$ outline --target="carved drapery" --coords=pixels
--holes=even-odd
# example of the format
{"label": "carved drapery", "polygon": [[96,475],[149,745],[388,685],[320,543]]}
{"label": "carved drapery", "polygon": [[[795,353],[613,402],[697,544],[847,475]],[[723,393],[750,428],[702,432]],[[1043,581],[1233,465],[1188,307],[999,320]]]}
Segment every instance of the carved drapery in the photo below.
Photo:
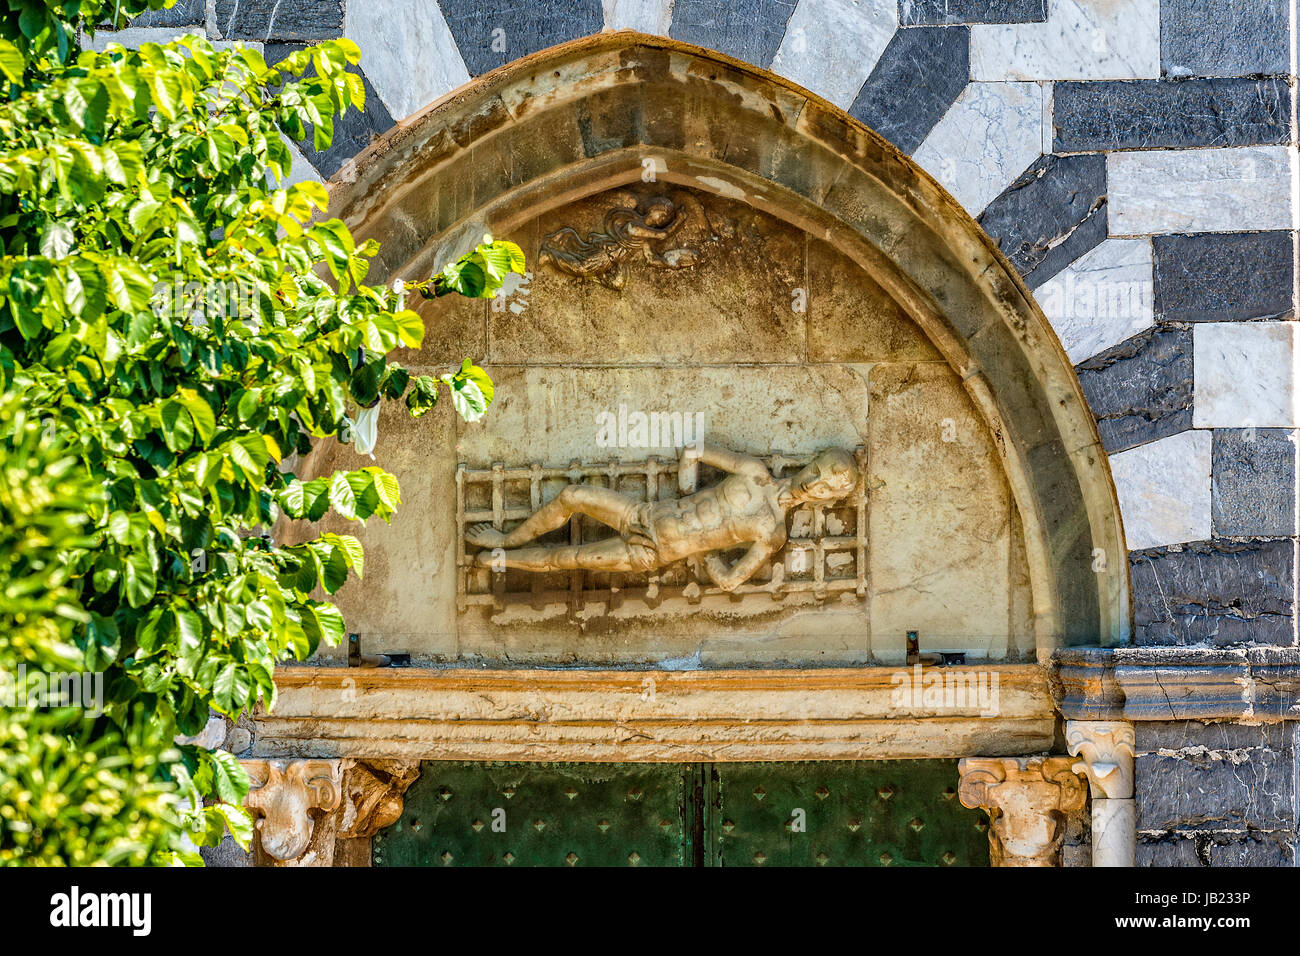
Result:
{"label": "carved drapery", "polygon": [[993,866],[1024,867],[1049,867],[1058,865],[1066,815],[1085,806],[1086,794],[1083,781],[1072,769],[1073,761],[1068,756],[1045,757],[970,757],[959,761],[960,784],[959,796],[964,806],[984,809],[990,817],[990,859]]}
{"label": "carved drapery", "polygon": [[346,758],[326,760],[242,760],[253,786],[244,804],[255,818],[254,864],[260,866],[295,866],[368,865],[369,840],[377,831],[397,820],[403,809],[403,793],[419,775],[419,762],[392,760],[360,761]]}
{"label": "carved drapery", "polygon": [[1092,833],[1093,866],[1134,866],[1136,862],[1136,806],[1134,796],[1134,768],[1135,738],[1133,724],[1123,721],[1066,721],[1066,737],[1069,753],[1080,758],[1073,765],[1074,773],[1087,775],[1091,797]]}

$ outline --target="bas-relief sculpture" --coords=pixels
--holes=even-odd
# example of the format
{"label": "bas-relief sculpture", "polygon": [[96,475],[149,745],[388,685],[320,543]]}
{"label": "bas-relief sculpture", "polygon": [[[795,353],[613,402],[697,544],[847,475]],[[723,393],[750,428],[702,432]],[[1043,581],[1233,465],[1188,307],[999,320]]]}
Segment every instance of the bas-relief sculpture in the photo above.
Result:
{"label": "bas-relief sculpture", "polygon": [[[747,662],[903,663],[907,630],[920,630],[923,649],[967,652],[971,659],[1024,659],[1033,645],[1020,529],[994,446],[954,373],[872,279],[831,247],[739,201],[661,184],[642,184],[602,193],[549,212],[514,232],[534,266],[529,302],[523,311],[485,310],[446,298],[429,304],[425,319],[433,333],[447,324],[483,338],[476,352],[497,383],[497,401],[483,421],[469,426],[433,415],[411,424],[396,415],[380,424],[381,451],[401,481],[405,503],[428,516],[418,533],[407,524],[361,529],[369,560],[365,585],[348,584],[337,598],[369,650],[411,653],[415,659],[637,664],[692,656],[706,666]],[[649,412],[705,413],[712,459],[691,459],[691,446],[597,447],[595,418],[620,403]],[[792,475],[829,449],[837,450],[852,486],[824,500],[793,491],[805,478]],[[354,466],[344,449],[311,462],[320,471]],[[444,361],[432,353],[411,364]]]}
{"label": "bas-relief sculpture", "polygon": [[[682,460],[687,466],[700,462],[728,473],[720,483],[670,501],[642,501],[610,489],[576,484],[567,485],[557,496],[508,533],[486,523],[473,526],[465,537],[471,544],[485,549],[475,559],[480,567],[517,568],[530,571],[582,570],[644,572],[659,569],[685,558],[701,555],[710,580],[724,591],[731,592],[755,574],[787,541],[786,517],[791,508],[801,504],[829,504],[848,496],[858,483],[858,470],[852,454],[838,449],[824,450],[792,477],[776,478],[760,458],[709,445],[683,449]],[[617,531],[617,536],[587,544],[523,546],[569,522],[576,515],[588,516]],[[722,553],[742,546],[747,551],[735,564],[728,564]]]}
{"label": "bas-relief sculpture", "polygon": [[610,206],[603,219],[603,230],[590,232],[585,238],[573,227],[565,226],[546,236],[539,250],[538,263],[579,278],[594,281],[614,290],[622,290],[627,282],[626,261],[637,256],[652,267],[663,269],[683,269],[695,265],[708,253],[708,247],[734,235],[734,225],[720,216],[710,217],[701,201],[687,191],[678,190],[669,195],[657,195],[641,198],[631,191],[619,190],[608,194]]}

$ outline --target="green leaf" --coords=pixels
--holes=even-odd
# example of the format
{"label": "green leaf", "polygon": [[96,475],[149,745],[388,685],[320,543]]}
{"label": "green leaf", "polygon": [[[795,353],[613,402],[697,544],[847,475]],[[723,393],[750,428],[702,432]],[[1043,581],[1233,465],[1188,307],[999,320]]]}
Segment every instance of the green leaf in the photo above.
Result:
{"label": "green leaf", "polygon": [[187,677],[193,675],[203,651],[203,631],[201,619],[196,613],[188,609],[178,609],[175,613],[179,638],[178,671]]}
{"label": "green leaf", "polygon": [[402,344],[409,348],[419,348],[423,340],[425,330],[423,322],[418,314],[410,310],[404,310],[393,314],[396,321],[398,334]]}
{"label": "green leaf", "polygon": [[223,667],[217,676],[213,686],[215,704],[218,709],[230,715],[238,713],[246,704],[252,688],[251,681],[238,662],[231,661]]}
{"label": "green leaf", "polygon": [[181,452],[190,447],[194,437],[194,429],[191,418],[180,401],[172,399],[162,403],[162,429],[166,445],[172,452]]}
{"label": "green leaf", "polygon": [[356,497],[352,488],[347,479],[346,473],[338,472],[331,479],[329,487],[329,503],[337,513],[346,518],[352,519],[356,517]]}
{"label": "green leaf", "polygon": [[42,255],[54,259],[61,259],[70,253],[75,243],[75,239],[71,227],[65,222],[51,222],[46,228],[42,236],[40,247]]}
{"label": "green leaf", "polygon": [[145,309],[149,304],[153,288],[147,277],[137,265],[128,261],[116,261],[108,274],[108,284],[109,298],[116,307],[124,311]]}
{"label": "green leaf", "polygon": [[208,755],[212,765],[213,792],[222,802],[238,806],[243,802],[250,789],[250,781],[244,768],[232,754],[222,750],[213,750]]}
{"label": "green leaf", "polygon": [[21,82],[25,68],[25,60],[16,46],[6,39],[0,39],[0,70],[9,81],[16,84]]}
{"label": "green leaf", "polygon": [[146,604],[153,597],[156,587],[156,576],[147,553],[136,551],[130,554],[125,565],[123,579],[127,600],[131,607],[138,608]]}
{"label": "green leaf", "polygon": [[219,814],[225,823],[235,843],[244,851],[248,851],[253,837],[254,827],[252,818],[248,811],[241,807],[227,803],[220,803],[204,808]]}
{"label": "green leaf", "polygon": [[332,533],[326,533],[321,536],[321,541],[331,545],[342,551],[346,558],[348,566],[357,573],[358,577],[362,577],[363,569],[364,554],[362,546],[357,538],[351,535],[340,535]]}
{"label": "green leaf", "polygon": [[177,398],[181,402],[193,421],[195,429],[201,441],[205,444],[211,440],[215,432],[216,426],[216,419],[210,405],[192,389],[186,388],[177,389]]}

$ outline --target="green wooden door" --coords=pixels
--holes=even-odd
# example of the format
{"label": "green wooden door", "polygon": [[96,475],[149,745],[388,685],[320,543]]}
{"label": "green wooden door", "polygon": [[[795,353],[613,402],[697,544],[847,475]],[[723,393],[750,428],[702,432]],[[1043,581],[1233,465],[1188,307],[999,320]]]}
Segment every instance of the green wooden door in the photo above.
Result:
{"label": "green wooden door", "polygon": [[403,817],[373,839],[375,866],[988,866],[987,824],[982,813],[964,808],[956,798],[956,760],[709,764],[500,764],[429,761],[406,795]]}

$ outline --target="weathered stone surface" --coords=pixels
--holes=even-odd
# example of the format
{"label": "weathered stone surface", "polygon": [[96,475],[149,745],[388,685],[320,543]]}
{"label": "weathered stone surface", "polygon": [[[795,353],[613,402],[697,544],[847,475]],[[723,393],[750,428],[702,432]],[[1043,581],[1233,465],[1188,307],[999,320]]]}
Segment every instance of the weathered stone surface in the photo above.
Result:
{"label": "weathered stone surface", "polygon": [[863,5],[854,0],[823,0],[816,4],[799,4],[790,20],[782,43],[771,64],[772,71],[793,81],[845,109],[851,104],[897,29],[896,9],[890,4]]}
{"label": "weathered stone surface", "polygon": [[1144,835],[1139,839],[1137,863],[1141,867],[1220,867],[1239,866],[1292,867],[1295,862],[1295,833],[1289,829],[1265,832],[1253,831],[1248,832],[1208,833],[1180,832],[1160,836]]}
{"label": "weathered stone surface", "polygon": [[[655,268],[635,255],[625,262],[623,290],[564,274],[551,265],[539,266],[538,251],[549,235],[568,227],[585,236],[600,230],[612,204],[611,195],[603,194],[559,210],[514,232],[533,268],[528,309],[490,313],[490,360],[497,363],[558,362],[783,362],[799,361],[806,353],[806,312],[796,311],[796,289],[805,289],[810,298],[828,289],[824,277],[818,288],[807,289],[804,234],[731,200],[707,197],[707,213],[719,227],[731,226],[735,235],[715,243],[697,234],[710,224],[695,221],[697,214],[682,212],[691,219],[677,233],[681,247],[700,251],[698,262],[684,269]],[[639,187],[641,197],[675,194],[672,187]],[[751,265],[739,277],[736,254]]]}
{"label": "weathered stone surface", "polygon": [[[1001,659],[1006,656],[1012,627],[1009,602],[991,595],[1010,595],[1012,517],[1009,489],[989,482],[997,455],[985,428],[977,421],[952,371],[940,362],[921,365],[879,365],[872,367],[868,487],[873,580],[870,612],[874,655],[889,663],[904,663],[907,631],[919,631],[926,649],[939,652],[966,646],[975,658]],[[945,548],[935,551],[934,541],[945,540]]]}
{"label": "weathered stone surface", "polygon": [[254,865],[252,850],[242,850],[234,841],[228,832],[216,847],[200,847],[199,852],[206,865],[210,867],[232,868],[237,867],[250,867]]}
{"label": "weathered stone surface", "polygon": [[972,27],[971,60],[973,80],[1034,80],[1152,78],[1158,76],[1160,52],[1158,30],[1160,0],[1051,0],[1047,22],[1005,25],[984,25]]}
{"label": "weathered stone surface", "polygon": [[1290,68],[1288,10],[1288,0],[1160,0],[1160,41],[1162,73],[1172,76],[1241,76],[1257,74],[1285,75]]}
{"label": "weathered stone surface", "polygon": [[203,25],[205,21],[206,0],[178,0],[171,7],[158,10],[152,10],[141,13],[130,21],[131,27],[167,27]]}
{"label": "weathered stone surface", "polygon": [[565,41],[600,31],[605,23],[601,0],[532,0],[524,4],[511,0],[443,0],[439,5],[470,75],[477,76],[503,64]]}
{"label": "weathered stone surface", "polygon": [[1130,721],[1223,720],[1245,720],[1252,717],[1250,664],[1245,648],[1144,646],[1135,648],[1117,648],[1114,652],[1114,679],[1124,698],[1122,717]]}
{"label": "weathered stone surface", "polygon": [[1033,288],[1041,284],[1070,263],[1078,259],[1106,238],[1106,202],[1107,190],[1105,160],[1099,155],[1059,157],[1049,154],[1037,160],[985,209],[978,220]]}
{"label": "weathered stone surface", "polygon": [[891,141],[905,153],[912,153],[922,142],[965,88],[969,80],[969,31],[963,27],[902,29],[895,33],[849,109],[850,113]]}
{"label": "weathered stone surface", "polygon": [[1054,150],[1061,152],[1120,149],[1144,149],[1207,146],[1236,146],[1283,143],[1290,137],[1290,89],[1281,79],[1197,79],[1175,82],[1153,80],[1055,83],[1053,89]]}
{"label": "weathered stone surface", "polygon": [[[310,124],[306,139],[297,145],[305,158],[325,178],[330,177],[346,162],[369,145],[373,139],[393,126],[394,122],[383,101],[359,67],[349,65],[348,70],[361,76],[366,92],[365,113],[352,109],[334,119],[333,137],[329,147],[321,152],[314,149]],[[268,65],[273,65],[296,50],[302,48],[300,44],[275,44],[266,44],[265,57]],[[314,75],[314,67],[310,67],[305,75]]]}
{"label": "weathered stone surface", "polygon": [[603,0],[605,16],[605,29],[612,30],[628,29],[650,34],[667,35],[672,17],[673,0]]}
{"label": "weathered stone surface", "polygon": [[1211,435],[1205,431],[1189,430],[1110,456],[1111,468],[1124,521],[1126,541],[1130,549],[1137,550],[1209,538],[1211,533]]}
{"label": "weathered stone surface", "polygon": [[364,0],[346,6],[345,35],[357,43],[361,51],[361,66],[395,119],[401,119],[422,108],[444,94],[468,81],[470,77],[438,4],[418,0]]}
{"label": "weathered stone surface", "polygon": [[1294,825],[1292,805],[1295,795],[1293,755],[1259,747],[1215,751],[1198,744],[1183,749],[1163,749],[1136,757],[1137,777],[1141,782],[1137,792],[1139,830],[1239,829],[1243,828],[1276,829]]}
{"label": "weathered stone surface", "polygon": [[1035,297],[1054,328],[1071,361],[1077,363],[1124,341],[1153,324],[1152,285],[1152,246],[1146,239],[1107,239],[1035,289]]}
{"label": "weathered stone surface", "polygon": [[1152,329],[1101,353],[1077,366],[1078,375],[1107,451],[1113,453],[1186,430],[1192,423],[1193,370],[1191,333],[1185,330],[1166,330]]}
{"label": "weathered stone surface", "polygon": [[969,84],[915,152],[912,157],[945,186],[971,215],[976,216],[1026,168],[1041,155],[1044,124],[1042,87],[1035,83],[977,83]]}
{"label": "weathered stone surface", "polygon": [[1187,322],[1291,318],[1294,314],[1293,234],[1288,231],[1275,232],[1153,236],[1156,314],[1162,321]]}
{"label": "weathered stone surface", "polygon": [[1291,186],[1294,152],[1290,147],[1269,145],[1232,148],[1124,151],[1107,154],[1108,209],[1109,229],[1112,236],[1142,235],[1160,233],[1225,232],[1284,229],[1292,227]]}
{"label": "weathered stone surface", "polygon": [[1047,0],[898,0],[899,20],[902,26],[929,25],[1016,23],[1045,21],[1048,15]]}
{"label": "weathered stone surface", "polygon": [[1285,540],[1250,542],[1201,542],[1168,549],[1158,549],[1130,554],[1133,588],[1135,638],[1138,645],[1240,644],[1251,643],[1289,645],[1294,643],[1294,543]]}
{"label": "weathered stone surface", "polygon": [[[883,250],[903,272],[880,280],[903,299],[939,305],[947,320],[926,326],[950,336],[954,358],[966,342],[979,367],[964,369],[966,392],[1002,415],[1001,435],[1019,448],[1030,469],[1031,492],[1046,531],[1031,541],[1027,561],[1050,582],[1051,600],[1034,608],[1047,633],[1068,634],[1080,642],[1120,636],[1119,615],[1101,617],[1098,581],[1089,568],[1093,544],[1119,543],[1109,485],[1063,357],[967,217],[949,214],[932,183],[848,122],[781,86],[664,40],[608,33],[508,69],[406,125],[335,191],[337,213],[379,237],[408,225],[426,232],[426,252],[409,243],[406,248],[433,265],[447,260],[438,251],[488,216],[495,234],[516,236],[538,214],[592,238],[613,208],[581,222],[564,215],[563,205],[637,172],[637,149],[590,167],[566,155],[538,156],[524,173],[496,158],[525,148],[529,124],[565,120],[572,131],[590,116],[593,136],[618,123],[662,145],[673,171],[669,186],[686,190],[693,178],[710,192],[775,207],[783,219],[869,259],[872,248]],[[734,437],[719,433],[720,445],[762,452],[788,422],[860,430],[858,384],[866,370],[809,368],[807,324],[792,308],[792,295],[808,278],[784,248],[728,250],[727,268],[710,276],[711,242],[699,260],[682,252],[701,238],[642,229],[627,258],[623,296],[636,307],[619,306],[610,286],[575,275],[534,271],[530,302],[523,314],[492,312],[514,356],[490,356],[500,389],[490,417],[458,434],[466,455],[476,434],[504,427],[508,396],[546,368],[572,370],[574,384],[538,385],[526,403],[551,415],[559,437],[568,418],[593,407],[574,405],[571,396],[601,396],[605,412],[623,402],[653,410],[732,407]],[[572,581],[566,591],[588,607],[564,623],[565,640],[552,642],[543,627],[515,629],[509,659],[524,662],[539,648],[551,661],[578,662],[597,654],[631,663],[680,649],[656,647],[622,626],[636,612],[662,637],[661,618],[690,608],[650,608],[641,581],[607,589],[602,579],[590,588]],[[814,626],[784,627],[795,613],[767,595],[743,594],[737,603],[721,596],[726,625],[696,618],[718,636],[698,659],[754,660],[757,646],[773,660],[846,660],[863,653],[860,621],[855,634],[838,604]],[[490,468],[492,461],[567,463],[564,444],[542,428],[497,432],[504,454],[465,467]],[[782,189],[833,181],[836,194],[785,211]],[[645,455],[596,449],[589,430],[583,477],[615,457],[633,466]],[[779,337],[786,322],[793,323],[792,347],[775,362],[762,337]],[[540,618],[526,598],[528,582],[512,582],[510,612]],[[681,109],[690,127],[659,127],[666,104]],[[630,247],[600,239],[585,244],[616,260]],[[622,205],[613,232],[648,212]],[[489,111],[503,103],[526,105],[512,122]],[[536,600],[561,618],[569,603],[548,594]],[[733,351],[722,357],[703,340],[725,336]],[[476,615],[496,599],[477,583],[475,609]],[[433,525],[448,506],[445,499],[424,504]],[[572,77],[599,66],[601,80],[573,85]],[[507,523],[527,505],[516,486]],[[1112,546],[1109,581],[1125,570]],[[436,138],[444,132],[464,148],[453,153]],[[820,401],[843,402],[847,412],[819,410]],[[683,655],[690,667],[692,644],[681,634]],[[765,626],[749,628],[750,605]],[[696,297],[698,307],[681,316],[687,297]],[[456,656],[474,657],[463,640]],[[950,549],[950,528],[936,537]],[[460,177],[462,155],[474,160]]]}
{"label": "weathered stone surface", "polygon": [[714,49],[758,66],[767,67],[772,61],[785,35],[788,23],[797,5],[796,0],[743,0],[722,4],[712,0],[674,0],[670,33],[672,38]]}
{"label": "weathered stone surface", "polygon": [[251,39],[265,41],[316,41],[338,37],[343,33],[344,7],[342,0],[215,0],[215,22],[218,33],[224,39]]}
{"label": "weathered stone surface", "polygon": [[1193,422],[1199,428],[1237,427],[1286,427],[1297,425],[1297,409],[1295,385],[1298,324],[1293,322],[1199,323],[1193,329],[1196,386]]}
{"label": "weathered stone surface", "polygon": [[1183,751],[1196,748],[1206,748],[1211,751],[1227,751],[1251,748],[1291,753],[1293,749],[1294,727],[1281,723],[1246,725],[1228,722],[1174,721],[1138,721],[1134,723],[1137,752],[1144,755],[1155,753],[1161,750]]}
{"label": "weathered stone surface", "polygon": [[[129,49],[138,49],[145,43],[166,44],[190,33],[201,32],[187,27],[132,27],[121,30],[98,30],[93,37],[87,37],[89,48],[97,52],[104,52],[110,44],[117,44]],[[251,43],[249,45],[260,48],[261,44]]]}
{"label": "weathered stone surface", "polygon": [[1213,446],[1213,524],[1215,536],[1279,536],[1296,534],[1295,504],[1296,492],[1296,455],[1295,432],[1285,429],[1215,429]]}
{"label": "weathered stone surface", "polygon": [[810,239],[806,264],[808,272],[807,333],[808,360],[815,363],[828,362],[863,363],[893,360],[941,361],[941,356],[920,329],[871,277],[830,245]]}

